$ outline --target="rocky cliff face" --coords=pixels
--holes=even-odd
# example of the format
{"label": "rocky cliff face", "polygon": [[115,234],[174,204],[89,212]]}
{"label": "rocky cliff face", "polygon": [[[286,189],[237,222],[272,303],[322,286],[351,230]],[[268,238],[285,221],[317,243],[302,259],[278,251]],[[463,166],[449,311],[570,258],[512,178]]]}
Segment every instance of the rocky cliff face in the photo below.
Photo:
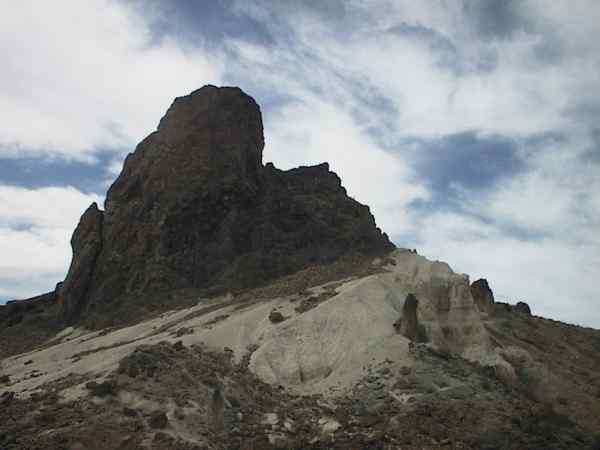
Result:
{"label": "rocky cliff face", "polygon": [[471,284],[470,289],[475,303],[480,312],[483,312],[489,314],[493,314],[495,301],[494,298],[493,293],[486,279],[479,279]]}
{"label": "rocky cliff face", "polygon": [[73,261],[67,277],[58,292],[63,318],[74,321],[82,312],[119,308],[124,301],[144,302],[144,296],[184,288],[211,288],[213,292],[253,286],[314,264],[330,262],[347,253],[378,254],[391,250],[393,246],[385,235],[377,228],[368,208],[347,196],[339,178],[325,164],[282,171],[270,164],[262,165],[264,141],[261,112],[255,101],[239,89],[206,86],[186,96],[176,99],[160,122],[157,130],[144,139],[126,159],[122,172],[108,191],[104,213],[93,206],[85,213],[73,236]]}

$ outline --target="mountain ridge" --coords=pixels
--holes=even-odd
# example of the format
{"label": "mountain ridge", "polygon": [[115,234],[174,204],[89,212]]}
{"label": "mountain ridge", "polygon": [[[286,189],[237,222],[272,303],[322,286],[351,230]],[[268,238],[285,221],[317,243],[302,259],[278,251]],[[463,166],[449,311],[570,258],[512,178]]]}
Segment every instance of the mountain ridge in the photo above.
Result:
{"label": "mountain ridge", "polygon": [[0,307],[0,447],[4,449],[41,448],[52,450],[232,449],[247,450],[304,449],[598,449],[600,436],[600,332],[535,317],[526,303],[499,303],[485,278],[470,282],[468,275],[455,273],[446,262],[431,261],[411,249],[396,248],[376,225],[368,207],[347,196],[340,179],[326,163],[283,171],[261,161],[264,142],[260,106],[239,88],[208,86],[176,99],[153,132],[126,159],[121,173],[108,191],[104,211],[94,203],[84,212],[72,238],[73,259],[66,278],[52,292]]}

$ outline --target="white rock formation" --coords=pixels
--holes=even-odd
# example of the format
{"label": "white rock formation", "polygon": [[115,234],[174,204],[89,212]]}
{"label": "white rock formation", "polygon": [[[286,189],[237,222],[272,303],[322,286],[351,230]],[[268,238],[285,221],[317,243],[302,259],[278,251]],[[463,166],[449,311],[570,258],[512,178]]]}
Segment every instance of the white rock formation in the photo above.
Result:
{"label": "white rock formation", "polygon": [[[251,347],[255,349],[250,362],[250,369],[267,382],[284,385],[295,391],[308,394],[318,392],[334,395],[350,388],[365,375],[367,368],[385,362],[398,368],[412,365],[409,349],[410,341],[395,330],[394,323],[401,317],[403,303],[410,292],[418,298],[418,319],[431,345],[489,365],[507,365],[492,349],[470,292],[468,276],[453,272],[447,264],[431,261],[409,250],[399,249],[392,253],[380,273],[339,283],[333,296],[312,309],[300,314],[293,309],[299,304],[290,297],[252,303],[242,309],[227,297],[200,301],[195,307],[164,314],[157,318],[106,334],[69,329],[64,331],[45,347],[27,354],[15,356],[2,361],[2,371],[11,377],[12,385],[1,389],[9,389],[22,396],[32,394],[41,384],[72,374],[92,374],[99,379],[116,368],[119,360],[142,344],[182,340],[184,345],[203,344],[216,349],[231,348],[237,360],[241,360]],[[288,320],[274,324],[267,318],[273,309],[278,309]],[[63,393],[66,398],[76,397],[86,391],[80,386]],[[194,333],[177,337],[174,332],[184,326]],[[215,306],[210,313],[201,314],[208,306]],[[312,290],[319,293],[323,288],[317,287]]]}

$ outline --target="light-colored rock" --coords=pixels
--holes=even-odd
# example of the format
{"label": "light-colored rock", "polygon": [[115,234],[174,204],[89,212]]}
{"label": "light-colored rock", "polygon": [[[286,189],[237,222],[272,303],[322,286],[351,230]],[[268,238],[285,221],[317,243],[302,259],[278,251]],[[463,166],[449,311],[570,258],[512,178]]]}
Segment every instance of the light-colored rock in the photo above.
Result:
{"label": "light-colored rock", "polygon": [[276,413],[265,413],[261,422],[264,425],[276,426],[279,421],[278,414]]}
{"label": "light-colored rock", "polygon": [[[203,299],[194,307],[164,314],[151,320],[105,334],[83,330],[66,329],[53,339],[48,347],[4,360],[1,369],[12,381],[11,389],[21,396],[28,396],[43,384],[75,373],[101,378],[117,367],[119,361],[140,345],[179,341],[186,346],[202,344],[214,349],[232,348],[236,361],[241,361],[251,347],[255,349],[248,367],[266,382],[283,385],[296,392],[307,394],[341,395],[365,375],[365,368],[390,360],[389,370],[396,371],[413,365],[408,339],[396,333],[394,323],[401,318],[405,299],[410,292],[417,297],[419,325],[423,328],[431,345],[488,365],[507,364],[492,348],[471,295],[468,276],[454,273],[447,264],[431,261],[408,250],[399,249],[393,252],[386,261],[393,260],[383,272],[361,278],[347,280],[336,288],[336,294],[309,311],[299,314],[294,309],[295,305],[289,298],[279,298],[252,303],[247,307],[237,310],[230,297]],[[275,308],[289,319],[274,325],[267,316]],[[75,386],[62,394],[70,400],[86,393],[85,389]],[[191,329],[193,333],[178,336],[175,331],[183,327]],[[204,325],[218,316],[228,316],[208,327]],[[34,369],[43,374],[36,378],[26,376]],[[210,313],[200,314],[208,306],[214,307]]]}
{"label": "light-colored rock", "polygon": [[335,433],[341,426],[339,422],[333,418],[329,417],[325,417],[319,419],[318,423],[320,427],[323,434],[328,435]]}

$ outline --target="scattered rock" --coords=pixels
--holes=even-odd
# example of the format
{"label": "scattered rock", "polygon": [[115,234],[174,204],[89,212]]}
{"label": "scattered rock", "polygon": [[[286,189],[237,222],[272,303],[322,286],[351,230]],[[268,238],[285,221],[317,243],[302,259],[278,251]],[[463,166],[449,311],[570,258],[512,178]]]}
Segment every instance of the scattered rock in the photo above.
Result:
{"label": "scattered rock", "polygon": [[524,302],[518,302],[515,306],[514,308],[516,312],[522,313],[524,314],[531,315],[531,310],[528,304]]}
{"label": "scattered rock", "polygon": [[168,418],[166,414],[162,411],[157,411],[153,413],[152,413],[148,421],[149,426],[154,429],[163,429],[167,426],[168,422]]}
{"label": "scattered rock", "polygon": [[119,372],[127,375],[132,378],[135,378],[139,376],[153,377],[155,372],[163,365],[161,361],[160,355],[152,351],[146,351],[145,346],[139,346],[134,352],[122,359],[119,363]]}
{"label": "scattered rock", "polygon": [[194,329],[189,327],[183,327],[178,329],[177,329],[175,333],[174,334],[175,337],[181,337],[185,335],[193,334],[194,333]]}
{"label": "scattered rock", "polygon": [[327,417],[325,418],[320,418],[318,422],[319,426],[321,427],[321,431],[322,433],[327,435],[335,433],[341,426],[341,424],[336,420],[332,418]]}
{"label": "scattered rock", "polygon": [[301,300],[299,306],[295,307],[295,311],[299,313],[303,313],[308,311],[316,307],[320,304],[336,295],[336,290],[328,290],[317,295],[312,295],[308,297]]}
{"label": "scattered rock", "polygon": [[0,376],[0,384],[4,384],[6,385],[10,383],[10,376],[5,374]]}
{"label": "scattered rock", "polygon": [[269,320],[273,323],[275,324],[278,323],[285,321],[285,318],[281,312],[274,310],[269,314]]}
{"label": "scattered rock", "polygon": [[404,302],[402,316],[394,325],[394,327],[398,333],[403,335],[412,341],[421,342],[425,342],[426,338],[424,328],[419,325],[418,318],[418,300],[414,294],[408,294]]}
{"label": "scattered rock", "polygon": [[92,395],[98,397],[103,397],[115,395],[117,387],[117,383],[113,380],[109,380],[111,381],[106,381],[99,383],[95,381],[91,381],[86,383],[85,387],[89,390]]}
{"label": "scattered rock", "polygon": [[33,360],[28,360],[24,362],[24,365],[29,365],[33,363]]}
{"label": "scattered rock", "polygon": [[182,342],[181,340],[177,341],[173,344],[173,349],[177,351],[181,351],[181,350],[185,349],[185,347]]}
{"label": "scattered rock", "polygon": [[0,405],[5,406],[6,406],[11,403],[15,396],[15,393],[11,391],[5,391],[0,397]]}
{"label": "scattered rock", "polygon": [[204,324],[207,327],[209,327],[225,320],[230,316],[226,314],[222,314],[224,315],[218,315],[212,319],[208,321]]}

